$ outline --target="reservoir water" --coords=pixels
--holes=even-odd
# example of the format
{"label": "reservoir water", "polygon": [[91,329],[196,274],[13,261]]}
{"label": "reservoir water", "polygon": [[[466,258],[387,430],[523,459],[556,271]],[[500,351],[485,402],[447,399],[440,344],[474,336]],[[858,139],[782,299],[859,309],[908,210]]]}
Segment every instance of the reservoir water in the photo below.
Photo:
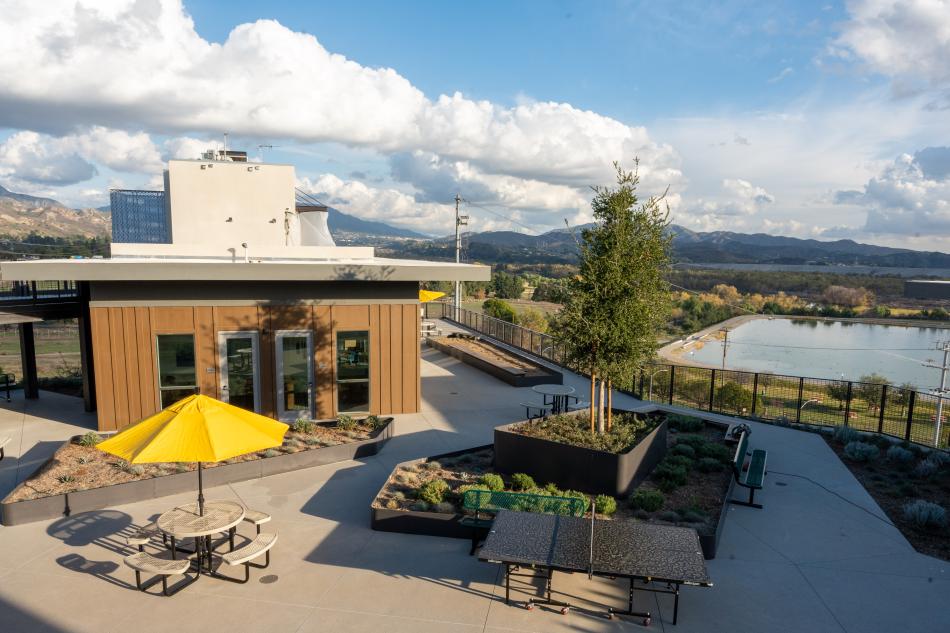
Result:
{"label": "reservoir water", "polygon": [[[934,348],[938,341],[950,339],[950,328],[914,327],[806,319],[752,319],[729,330],[725,368],[819,378],[859,380],[862,375],[876,373],[887,377],[892,384],[910,383],[921,389],[934,389],[939,381],[939,370],[922,366],[927,360],[942,361],[943,354]],[[716,367],[722,367],[723,341],[708,336],[701,345],[689,346],[680,357],[685,362],[693,361]]]}

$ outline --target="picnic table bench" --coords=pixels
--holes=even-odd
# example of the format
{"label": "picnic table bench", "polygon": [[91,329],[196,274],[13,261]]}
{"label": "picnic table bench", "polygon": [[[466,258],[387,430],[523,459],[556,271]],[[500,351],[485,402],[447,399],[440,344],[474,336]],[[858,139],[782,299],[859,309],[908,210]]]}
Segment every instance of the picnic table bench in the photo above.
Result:
{"label": "picnic table bench", "polygon": [[745,488],[749,489],[749,500],[745,501],[730,499],[731,503],[762,509],[762,505],[754,502],[754,494],[756,490],[762,489],[766,471],[767,451],[760,449],[752,451],[750,462],[743,479],[743,469],[748,449],[748,443],[749,433],[744,431],[740,435],[732,466],[733,474],[736,484]]}
{"label": "picnic table bench", "polygon": [[479,543],[491,528],[496,514],[501,510],[508,510],[572,516],[582,516],[587,508],[587,501],[576,497],[565,497],[536,494],[475,489],[463,492],[463,508],[472,512],[473,515],[462,517],[460,524],[472,528],[472,543],[470,554],[474,553]]}

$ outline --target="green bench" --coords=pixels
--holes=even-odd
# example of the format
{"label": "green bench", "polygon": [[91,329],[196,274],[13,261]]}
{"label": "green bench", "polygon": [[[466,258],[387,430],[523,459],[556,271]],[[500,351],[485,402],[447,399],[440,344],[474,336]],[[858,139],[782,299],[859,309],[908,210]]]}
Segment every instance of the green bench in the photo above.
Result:
{"label": "green bench", "polygon": [[463,493],[463,508],[474,514],[464,516],[460,521],[461,525],[470,527],[472,531],[472,546],[469,554],[474,554],[480,541],[486,536],[493,523],[495,514],[502,509],[525,512],[545,513],[579,517],[587,510],[588,501],[575,497],[564,497],[512,492],[479,490],[468,490]]}
{"label": "green bench", "polygon": [[749,433],[742,432],[739,439],[737,449],[733,461],[733,473],[736,484],[749,489],[749,500],[745,501],[730,499],[731,503],[762,509],[762,505],[754,502],[754,494],[756,490],[762,489],[766,470],[767,451],[760,449],[753,450],[744,480],[742,476],[746,456],[748,451],[748,443]]}

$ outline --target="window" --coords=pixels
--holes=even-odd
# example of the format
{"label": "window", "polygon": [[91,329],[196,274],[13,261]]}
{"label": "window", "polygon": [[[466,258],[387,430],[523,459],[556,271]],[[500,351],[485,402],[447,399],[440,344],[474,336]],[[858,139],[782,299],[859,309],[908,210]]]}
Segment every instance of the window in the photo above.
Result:
{"label": "window", "polygon": [[337,386],[337,407],[339,412],[369,412],[369,339],[367,331],[337,332],[337,370],[336,374]]}
{"label": "window", "polygon": [[161,408],[164,408],[198,391],[197,385],[193,334],[161,334],[156,336],[157,343],[158,371],[158,383]]}

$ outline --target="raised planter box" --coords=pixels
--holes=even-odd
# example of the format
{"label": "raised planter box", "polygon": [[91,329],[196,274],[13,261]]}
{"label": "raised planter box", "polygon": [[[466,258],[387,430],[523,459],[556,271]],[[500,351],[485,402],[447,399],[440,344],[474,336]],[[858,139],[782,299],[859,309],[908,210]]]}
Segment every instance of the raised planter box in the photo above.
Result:
{"label": "raised planter box", "polygon": [[[426,339],[428,345],[465,363],[499,379],[514,387],[528,387],[543,384],[563,384],[563,375],[559,372],[548,368],[524,356],[500,347],[487,339],[465,335],[464,336],[494,348],[505,354],[517,357],[519,361],[531,365],[538,373],[534,375],[527,375],[525,371],[521,369],[507,367],[496,364],[492,359],[474,352],[443,343],[433,338]],[[449,338],[463,338],[451,334]]]}
{"label": "raised planter box", "polygon": [[[371,506],[371,526],[373,530],[431,536],[467,539],[471,538],[471,528],[460,525],[461,513],[452,514],[407,510],[393,510]],[[457,451],[408,461],[397,464],[393,470],[394,472],[405,466],[412,466],[427,462],[440,460],[490,448],[493,445],[484,445]],[[374,497],[374,502],[380,495],[387,484],[388,479]]]}
{"label": "raised planter box", "polygon": [[[101,509],[113,506],[197,490],[197,475],[193,471],[133,481],[97,488],[15,502],[5,500],[0,503],[0,523],[7,526],[57,518],[75,513]],[[255,479],[275,474],[375,455],[393,435],[394,420],[390,416],[382,427],[370,439],[230,464],[224,464],[205,470],[203,476],[206,487]]]}
{"label": "raised planter box", "polygon": [[714,534],[699,534],[700,543],[705,559],[710,560],[716,557],[719,542],[723,531],[730,505],[728,501],[732,497],[734,490],[735,482],[735,478],[730,478],[730,482],[727,490]]}
{"label": "raised planter box", "polygon": [[538,481],[551,482],[563,489],[572,489],[593,494],[606,494],[616,497],[625,497],[644,480],[665,455],[667,448],[667,422],[663,422],[629,451],[619,454],[571,445],[517,433],[511,428],[527,421],[522,421],[496,427],[494,431],[494,466],[496,470],[509,474],[519,472],[527,473]]}

